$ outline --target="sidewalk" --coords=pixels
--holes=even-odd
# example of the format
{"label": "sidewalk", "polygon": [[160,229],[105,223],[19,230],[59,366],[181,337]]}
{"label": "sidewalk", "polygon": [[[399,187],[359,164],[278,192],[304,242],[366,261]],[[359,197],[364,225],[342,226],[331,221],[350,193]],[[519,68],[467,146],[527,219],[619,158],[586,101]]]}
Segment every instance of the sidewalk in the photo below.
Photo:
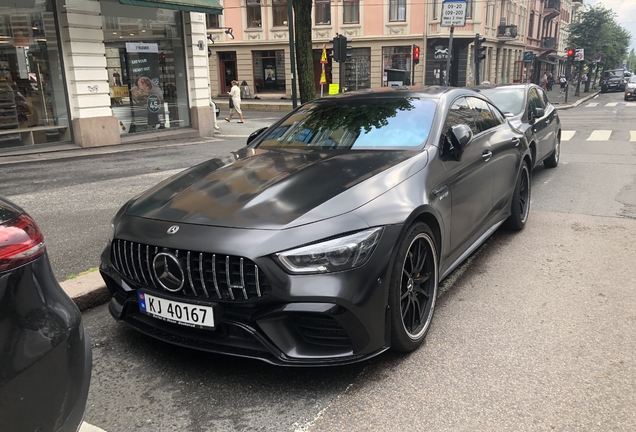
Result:
{"label": "sidewalk", "polygon": [[600,90],[591,90],[587,93],[584,93],[582,88],[581,88],[579,97],[574,96],[576,90],[571,86],[568,96],[568,100],[566,104],[565,99],[565,94],[559,93],[559,87],[555,84],[552,90],[547,92],[548,98],[557,110],[561,110],[573,108],[594,97],[600,93]]}

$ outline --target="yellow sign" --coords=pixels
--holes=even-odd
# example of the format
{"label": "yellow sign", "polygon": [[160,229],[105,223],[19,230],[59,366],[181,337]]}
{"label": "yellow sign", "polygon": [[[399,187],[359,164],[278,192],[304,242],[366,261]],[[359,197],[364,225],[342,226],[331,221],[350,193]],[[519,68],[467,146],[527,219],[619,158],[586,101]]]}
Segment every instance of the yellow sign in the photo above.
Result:
{"label": "yellow sign", "polygon": [[323,48],[321,57],[320,62],[322,64],[328,64],[327,51],[326,44],[323,44]]}
{"label": "yellow sign", "polygon": [[333,84],[329,84],[329,95],[334,95],[339,93],[339,84],[335,84],[331,83]]}
{"label": "yellow sign", "polygon": [[120,98],[129,97],[129,90],[127,86],[113,86],[115,87],[110,87],[111,94],[111,98]]}
{"label": "yellow sign", "polygon": [[321,76],[320,79],[320,84],[322,85],[327,84],[326,75],[326,73],[323,65]]}

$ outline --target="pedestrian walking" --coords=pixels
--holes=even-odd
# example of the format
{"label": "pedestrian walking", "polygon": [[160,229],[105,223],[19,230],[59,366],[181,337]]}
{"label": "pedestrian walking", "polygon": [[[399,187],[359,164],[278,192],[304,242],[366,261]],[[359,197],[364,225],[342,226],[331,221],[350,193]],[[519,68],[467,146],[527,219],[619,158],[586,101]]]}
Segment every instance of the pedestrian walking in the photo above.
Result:
{"label": "pedestrian walking", "polygon": [[230,95],[230,112],[229,117],[224,119],[228,122],[230,122],[235,111],[237,113],[240,119],[237,123],[244,123],[244,118],[243,120],[242,112],[240,107],[241,101],[239,82],[233,79],[231,91],[227,93]]}
{"label": "pedestrian walking", "polygon": [[567,80],[565,76],[566,75],[562,75],[559,80],[560,84],[560,93],[564,93],[567,81]]}
{"label": "pedestrian walking", "polygon": [[554,77],[552,73],[550,73],[547,78],[547,90],[551,92],[555,81]]}
{"label": "pedestrian walking", "polygon": [[540,81],[540,86],[544,89],[542,90],[547,90],[547,75],[548,74],[544,73]]}

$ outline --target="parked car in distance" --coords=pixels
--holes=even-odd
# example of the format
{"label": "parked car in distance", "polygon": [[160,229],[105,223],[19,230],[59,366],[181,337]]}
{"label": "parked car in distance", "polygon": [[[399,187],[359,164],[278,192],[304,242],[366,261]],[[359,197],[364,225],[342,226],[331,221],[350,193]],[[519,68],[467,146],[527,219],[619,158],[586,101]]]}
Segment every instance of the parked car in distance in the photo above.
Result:
{"label": "parked car in distance", "polygon": [[546,168],[553,168],[558,165],[560,156],[561,124],[557,111],[549,101],[547,94],[542,88],[534,84],[515,84],[489,87],[480,87],[476,89],[491,100],[506,115],[513,126],[523,132],[529,144],[533,162],[533,168],[542,162]]}
{"label": "parked car in distance", "polygon": [[631,75],[633,76],[630,76],[627,82],[625,87],[625,91],[624,100],[627,101],[632,100],[636,95],[635,96],[636,88],[636,75]]}
{"label": "parked car in distance", "polygon": [[388,350],[411,351],[420,346],[431,324],[440,282],[503,224],[520,231],[525,225],[529,214],[531,155],[525,139],[488,100],[473,90],[435,87],[419,91],[389,88],[349,93],[305,103],[270,127],[251,134],[247,147],[188,169],[126,203],[113,218],[111,238],[103,253],[100,270],[112,297],[109,308],[113,317],[152,337],[191,348],[258,359],[274,364],[295,366],[344,364],[364,360]]}
{"label": "parked car in distance", "polygon": [[0,197],[0,425],[2,432],[46,431],[77,432],[83,418],[89,387],[92,364],[92,355],[90,341],[84,333],[80,311],[55,280],[47,254],[43,236],[35,221],[19,207]]}
{"label": "parked car in distance", "polygon": [[623,69],[616,69],[614,70],[607,70],[603,72],[601,79],[601,93],[605,93],[611,90],[616,91],[625,91],[626,83],[627,79],[630,74]]}

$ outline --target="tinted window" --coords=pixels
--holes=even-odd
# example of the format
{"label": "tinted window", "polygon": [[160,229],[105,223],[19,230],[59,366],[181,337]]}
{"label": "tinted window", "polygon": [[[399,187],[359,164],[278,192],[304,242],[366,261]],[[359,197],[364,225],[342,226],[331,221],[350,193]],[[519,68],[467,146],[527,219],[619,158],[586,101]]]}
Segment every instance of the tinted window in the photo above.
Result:
{"label": "tinted window", "polygon": [[421,146],[428,137],[437,105],[433,101],[408,98],[370,98],[362,100],[350,100],[342,99],[323,101],[309,104],[288,117],[265,137],[258,147],[271,148],[343,149],[378,148],[409,148]]}
{"label": "tinted window", "polygon": [[443,130],[447,134],[452,126],[460,124],[465,124],[469,126],[474,134],[479,133],[475,123],[474,113],[465,98],[462,97],[456,100],[451,107],[448,113]]}
{"label": "tinted window", "polygon": [[470,105],[471,105],[475,113],[475,117],[477,128],[480,132],[486,131],[503,123],[498,119],[490,108],[489,104],[481,99],[475,98],[469,98]]}
{"label": "tinted window", "polygon": [[524,88],[507,88],[482,89],[481,93],[491,100],[501,111],[512,113],[516,115],[522,113],[524,110],[524,98],[525,92]]}
{"label": "tinted window", "polygon": [[528,116],[532,118],[532,112],[533,114],[535,108],[544,108],[544,104],[543,101],[537,92],[536,88],[531,88],[528,94]]}

